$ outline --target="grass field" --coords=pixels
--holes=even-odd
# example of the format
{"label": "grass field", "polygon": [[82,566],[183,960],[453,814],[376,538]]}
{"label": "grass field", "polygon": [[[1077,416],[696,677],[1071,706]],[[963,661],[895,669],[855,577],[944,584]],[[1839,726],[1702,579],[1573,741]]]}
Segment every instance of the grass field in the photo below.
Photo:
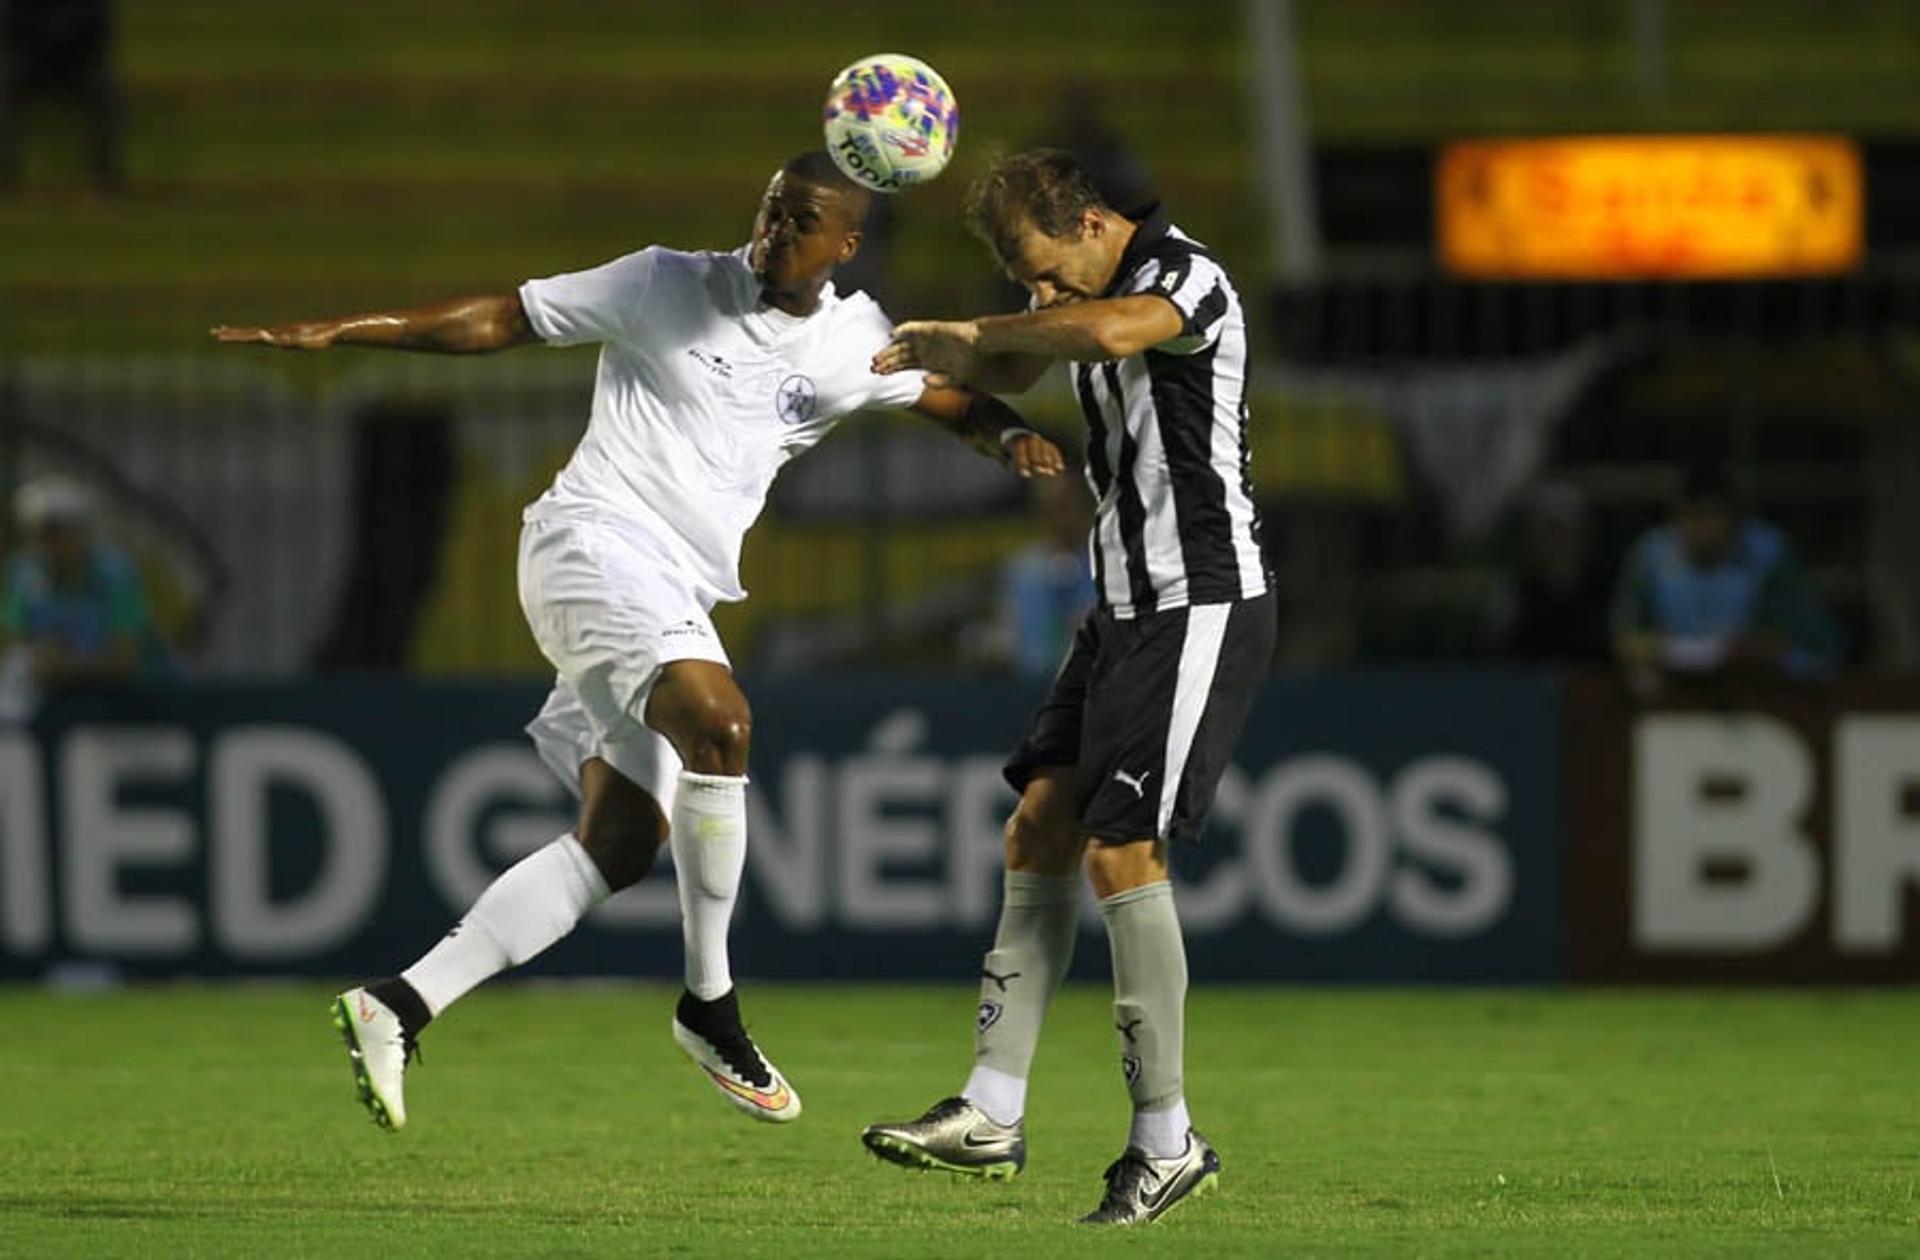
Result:
{"label": "grass field", "polygon": [[806,1096],[806,1115],[788,1128],[754,1126],[711,1095],[665,1034],[674,993],[656,987],[500,987],[477,994],[430,1031],[409,1085],[411,1128],[393,1137],[376,1132],[355,1104],[320,985],[136,989],[84,997],[0,988],[0,1256],[666,1255],[789,1256],[1380,1255],[1912,1256],[1920,1253],[1920,1128],[1915,1122],[1920,1006],[1909,993],[1747,994],[1197,990],[1192,1001],[1190,1091],[1197,1119],[1226,1159],[1220,1192],[1124,1237],[1072,1225],[1093,1204],[1125,1119],[1104,992],[1084,987],[1064,994],[1036,1068],[1027,1174],[1009,1185],[962,1183],[876,1164],[856,1142],[863,1122],[911,1113],[955,1087],[966,1066],[973,993],[962,988],[753,987],[747,995],[752,1027]]}

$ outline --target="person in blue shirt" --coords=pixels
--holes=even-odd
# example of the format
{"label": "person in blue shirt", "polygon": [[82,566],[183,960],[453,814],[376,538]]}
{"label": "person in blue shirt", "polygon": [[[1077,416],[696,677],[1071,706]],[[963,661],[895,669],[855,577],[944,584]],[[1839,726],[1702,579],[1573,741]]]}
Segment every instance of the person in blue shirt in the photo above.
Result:
{"label": "person in blue shirt", "polygon": [[1615,589],[1611,619],[1616,654],[1637,689],[1650,693],[1666,674],[1773,673],[1804,677],[1830,672],[1841,661],[1841,639],[1836,623],[1809,587],[1790,542],[1779,529],[1744,512],[1724,467],[1700,464],[1687,470],[1669,522],[1645,532],[1630,549]]}
{"label": "person in blue shirt", "polygon": [[4,587],[0,589],[0,648],[23,660],[35,683],[44,688],[132,679],[151,673],[157,665],[159,640],[142,583],[133,563],[122,551],[94,539],[92,500],[82,488],[63,479],[49,478],[24,484],[14,498],[21,543],[6,560]]}
{"label": "person in blue shirt", "polygon": [[1091,502],[1077,477],[1036,478],[1031,484],[1035,517],[1043,536],[1008,557],[1000,572],[1001,617],[1010,635],[1009,651],[1014,673],[1024,679],[1049,680],[1059,668],[1076,627],[1098,600],[1091,574],[1086,539],[1091,523]]}

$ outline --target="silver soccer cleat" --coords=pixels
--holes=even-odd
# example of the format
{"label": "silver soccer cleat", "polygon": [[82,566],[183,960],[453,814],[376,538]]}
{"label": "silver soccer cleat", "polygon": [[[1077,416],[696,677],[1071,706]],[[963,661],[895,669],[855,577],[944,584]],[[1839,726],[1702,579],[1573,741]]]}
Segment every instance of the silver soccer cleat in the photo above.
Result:
{"label": "silver soccer cleat", "polygon": [[864,1145],[878,1158],[907,1167],[924,1170],[937,1170],[996,1180],[1010,1179],[1023,1169],[1026,1158],[1023,1121],[1004,1126],[997,1124],[964,1097],[951,1097],[935,1104],[916,1121],[871,1125],[861,1134]]}
{"label": "silver soccer cleat", "polygon": [[1186,1198],[1201,1196],[1216,1186],[1222,1162],[1213,1148],[1196,1132],[1189,1130],[1187,1150],[1179,1157],[1158,1160],[1131,1146],[1106,1171],[1107,1190],[1099,1207],[1081,1219],[1082,1223],[1123,1225],[1144,1224],[1156,1220]]}

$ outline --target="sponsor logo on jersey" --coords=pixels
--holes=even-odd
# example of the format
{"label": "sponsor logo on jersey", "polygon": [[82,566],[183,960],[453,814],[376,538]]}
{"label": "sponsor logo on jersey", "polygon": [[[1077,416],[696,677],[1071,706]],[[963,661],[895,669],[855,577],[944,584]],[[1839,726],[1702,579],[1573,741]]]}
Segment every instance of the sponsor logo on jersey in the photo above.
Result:
{"label": "sponsor logo on jersey", "polygon": [[715,375],[731,380],[733,376],[734,367],[722,355],[695,347],[688,350],[689,355]]}

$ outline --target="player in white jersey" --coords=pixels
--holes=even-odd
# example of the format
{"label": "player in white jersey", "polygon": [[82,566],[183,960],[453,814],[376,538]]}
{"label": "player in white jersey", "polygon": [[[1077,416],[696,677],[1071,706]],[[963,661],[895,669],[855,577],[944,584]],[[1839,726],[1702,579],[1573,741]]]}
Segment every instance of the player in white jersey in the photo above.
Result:
{"label": "player in white jersey", "polygon": [[297,349],[358,345],[453,353],[486,352],[536,342],[602,345],[587,433],[549,490],[525,511],[519,558],[519,594],[535,640],[559,674],[549,700],[528,729],[542,758],[581,798],[576,827],[501,874],[440,943],[399,975],[339,994],[334,1007],[363,1103],[384,1129],[404,1126],[403,1073],[422,1027],[480,982],[544,951],[608,895],[641,880],[666,842],[675,861],[686,952],[686,986],[671,1026],[674,1037],[727,1100],[756,1119],[785,1122],[800,1114],[800,1097],[744,1032],[727,960],[726,933],[743,868],[750,712],[708,615],[714,603],[745,598],[736,572],[741,543],[783,462],[818,442],[843,416],[867,407],[907,408],[934,420],[1026,476],[1060,472],[1060,452],[996,399],[916,374],[877,376],[869,364],[889,339],[889,320],[865,293],[837,294],[829,275],[857,252],[869,199],[818,150],[792,159],[769,182],[748,245],[729,253],[644,249],[592,270],[525,282],[517,292],[453,300],[425,307],[270,327],[213,329],[216,340]]}

